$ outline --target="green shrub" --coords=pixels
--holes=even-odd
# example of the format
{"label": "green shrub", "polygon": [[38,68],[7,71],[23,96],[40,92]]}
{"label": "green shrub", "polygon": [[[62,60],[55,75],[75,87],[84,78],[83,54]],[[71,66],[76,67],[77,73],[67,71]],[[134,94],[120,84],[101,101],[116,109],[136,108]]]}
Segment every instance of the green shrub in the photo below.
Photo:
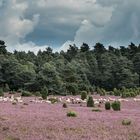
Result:
{"label": "green shrub", "polygon": [[106,110],[110,110],[111,109],[111,105],[110,102],[106,102],[105,104],[105,108]]}
{"label": "green shrub", "polygon": [[68,83],[70,84],[66,84],[66,88],[69,93],[73,95],[76,95],[78,92],[78,85],[74,83]]}
{"label": "green shrub", "polygon": [[34,92],[34,95],[38,97],[42,96],[41,95],[41,93],[39,92]]}
{"label": "green shrub", "polygon": [[97,88],[97,93],[101,96],[105,96],[106,94],[106,90],[102,88]]}
{"label": "green shrub", "polygon": [[118,89],[114,88],[113,92],[115,96],[120,96],[121,95],[121,91]]}
{"label": "green shrub", "polygon": [[114,101],[111,106],[113,107],[111,108],[115,111],[120,111],[121,109],[121,103],[118,101]]}
{"label": "green shrub", "polygon": [[93,108],[92,111],[95,112],[101,112],[101,110],[97,108]]}
{"label": "green shrub", "polygon": [[77,116],[76,112],[72,111],[68,111],[70,112],[67,112],[67,116],[70,117],[77,117]]}
{"label": "green shrub", "polygon": [[16,91],[10,91],[9,94],[16,94]]}
{"label": "green shrub", "polygon": [[52,104],[57,103],[59,100],[56,98],[52,98],[54,97],[50,98],[47,100],[51,101]]}
{"label": "green shrub", "polygon": [[44,100],[47,99],[48,94],[48,90],[47,87],[44,87],[41,91],[41,95]]}
{"label": "green shrub", "polygon": [[10,90],[10,89],[8,84],[5,84],[4,91],[5,92],[11,91]]}
{"label": "green shrub", "polygon": [[86,91],[82,91],[81,94],[81,99],[83,100],[87,99],[87,92]]}
{"label": "green shrub", "polygon": [[89,92],[90,90],[89,91],[89,86],[83,83],[82,83],[78,85],[78,90],[81,91],[85,91]]}
{"label": "green shrub", "polygon": [[94,107],[94,102],[92,96],[89,96],[87,102],[87,107]]}
{"label": "green shrub", "polygon": [[63,108],[67,108],[68,107],[66,103],[63,103]]}
{"label": "green shrub", "polygon": [[23,92],[23,89],[18,89],[17,91],[21,93]]}
{"label": "green shrub", "polygon": [[33,95],[29,92],[27,91],[22,91],[22,95],[21,96],[25,97],[29,97]]}
{"label": "green shrub", "polygon": [[0,96],[4,96],[3,90],[4,89],[0,88]]}
{"label": "green shrub", "polygon": [[125,119],[122,121],[122,125],[131,125],[131,120]]}

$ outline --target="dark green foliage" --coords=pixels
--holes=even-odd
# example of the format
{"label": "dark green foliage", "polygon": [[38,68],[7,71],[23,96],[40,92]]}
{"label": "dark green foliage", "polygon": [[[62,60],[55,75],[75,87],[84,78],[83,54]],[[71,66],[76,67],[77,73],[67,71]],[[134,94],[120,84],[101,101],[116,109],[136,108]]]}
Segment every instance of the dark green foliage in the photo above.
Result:
{"label": "dark green foliage", "polygon": [[87,99],[87,92],[86,91],[82,91],[81,94],[81,99],[83,100]]}
{"label": "dark green foliage", "polygon": [[41,95],[41,93],[37,91],[38,92],[35,92],[32,94],[38,97],[42,96]]}
{"label": "dark green foliage", "polygon": [[[14,91],[10,91],[9,94],[16,94],[16,91],[12,90]],[[23,90],[22,90],[21,93],[25,91]]]}
{"label": "dark green foliage", "polygon": [[121,95],[121,91],[118,89],[114,88],[113,92],[115,96],[120,96]]}
{"label": "dark green foliage", "polygon": [[43,87],[41,91],[41,95],[43,99],[47,99],[48,94],[48,90],[47,87]]}
{"label": "dark green foliage", "polygon": [[63,108],[67,108],[68,107],[66,103],[63,103]]}
{"label": "dark green foliage", "polygon": [[110,102],[106,102],[105,104],[105,108],[106,110],[110,110],[111,109],[111,105]]}
{"label": "dark green foliage", "polygon": [[97,93],[101,96],[105,96],[106,94],[106,93],[105,89],[101,88],[102,89],[98,88],[97,89]]}
{"label": "dark green foliage", "polygon": [[[32,51],[27,53],[23,51],[19,52],[14,50],[14,53],[10,53],[6,50],[6,46],[4,41],[0,40],[0,84],[1,88],[5,91],[16,91],[19,89],[23,89],[27,91],[33,92],[40,91],[46,86],[48,90],[48,94],[66,95],[69,94],[76,95],[83,91],[92,92],[99,87],[101,88],[96,91],[102,96],[103,96],[109,93],[106,91],[113,91],[112,94],[116,96],[122,96],[123,98],[130,97],[134,97],[140,94],[140,92],[133,90],[127,91],[132,88],[134,89],[140,87],[140,45],[136,46],[133,42],[127,48],[123,46],[119,48],[115,48],[111,46],[107,49],[103,44],[99,43],[95,43],[93,50],[87,43],[83,43],[80,49],[74,44],[70,46],[66,53],[63,51],[54,53],[50,46],[43,51],[39,51],[36,56]],[[122,90],[125,86],[127,90]]]}
{"label": "dark green foliage", "polygon": [[68,117],[77,117],[77,116],[76,112],[72,111],[69,111],[67,114]]}
{"label": "dark green foliage", "polygon": [[8,84],[5,84],[4,91],[5,92],[11,91],[10,90],[10,89]]}
{"label": "dark green foliage", "polygon": [[33,95],[29,92],[27,91],[22,91],[22,92],[21,96],[25,97],[29,97]]}
{"label": "dark green foliage", "polygon": [[114,101],[111,106],[113,107],[111,108],[115,111],[120,111],[121,109],[121,103],[118,101]]}
{"label": "dark green foliage", "polygon": [[0,96],[4,96],[4,93],[2,88],[0,88]]}
{"label": "dark green foliage", "polygon": [[139,88],[135,88],[131,89],[133,88],[128,89],[124,88],[121,90],[122,92],[121,96],[122,98],[135,97],[140,94],[139,92]]}
{"label": "dark green foliage", "polygon": [[77,84],[67,84],[66,87],[67,91],[71,94],[74,95],[78,94],[78,88]]}
{"label": "dark green foliage", "polygon": [[89,96],[87,102],[87,107],[94,107],[94,103],[93,98],[92,96]]}

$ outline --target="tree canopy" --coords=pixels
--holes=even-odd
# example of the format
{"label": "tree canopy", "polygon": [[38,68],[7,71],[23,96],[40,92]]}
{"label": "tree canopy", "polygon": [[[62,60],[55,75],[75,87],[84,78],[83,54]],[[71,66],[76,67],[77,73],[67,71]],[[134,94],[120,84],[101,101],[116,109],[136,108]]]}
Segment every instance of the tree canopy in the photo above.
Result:
{"label": "tree canopy", "polygon": [[132,42],[128,47],[120,46],[120,48],[116,48],[112,46],[106,48],[102,43],[97,43],[92,47],[85,43],[82,44],[81,47],[77,47],[75,44],[69,46],[67,52],[62,51],[59,53],[54,51],[49,47],[44,51],[39,51],[37,55],[32,52],[16,51],[13,53],[8,52],[6,49],[5,42],[1,40],[0,43],[0,84],[2,88],[8,85],[11,90],[25,89],[31,91],[41,91],[41,89],[45,87],[48,89],[48,93],[63,94],[78,94],[81,90],[92,91],[99,87],[107,90],[111,90],[115,88],[122,89],[123,87],[132,88],[140,86],[140,44],[138,47]]}

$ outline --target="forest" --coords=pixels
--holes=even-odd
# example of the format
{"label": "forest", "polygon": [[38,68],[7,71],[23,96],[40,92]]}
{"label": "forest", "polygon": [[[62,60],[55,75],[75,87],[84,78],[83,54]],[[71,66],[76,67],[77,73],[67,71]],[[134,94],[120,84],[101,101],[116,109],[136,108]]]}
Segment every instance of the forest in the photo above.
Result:
{"label": "forest", "polygon": [[89,92],[97,91],[99,88],[108,91],[112,91],[114,88],[120,90],[124,88],[128,88],[127,89],[140,87],[140,45],[137,46],[133,43],[127,46],[121,46],[118,48],[111,46],[105,47],[102,43],[97,43],[93,46],[89,46],[88,44],[84,43],[79,47],[74,44],[69,46],[67,52],[62,51],[60,52],[53,52],[52,48],[48,47],[45,51],[40,51],[36,54],[30,51],[27,53],[23,51],[16,51],[16,50],[12,53],[7,51],[5,42],[1,40],[0,43],[0,85],[3,90],[13,91],[24,90],[34,92],[41,91],[45,86],[50,94],[62,95],[71,94],[75,95],[82,91],[91,91]]}

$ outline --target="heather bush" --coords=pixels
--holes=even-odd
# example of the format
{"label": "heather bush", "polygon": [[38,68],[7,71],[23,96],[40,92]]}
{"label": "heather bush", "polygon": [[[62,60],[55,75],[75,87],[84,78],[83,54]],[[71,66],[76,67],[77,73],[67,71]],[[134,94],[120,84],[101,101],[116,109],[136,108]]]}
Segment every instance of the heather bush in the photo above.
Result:
{"label": "heather bush", "polygon": [[9,136],[9,137],[4,140],[20,140],[20,138],[16,137]]}
{"label": "heather bush", "polygon": [[33,95],[29,92],[27,91],[22,91],[22,95],[21,96],[25,97],[29,97]]}
{"label": "heather bush", "polygon": [[70,112],[67,112],[67,116],[70,117],[77,117],[77,116],[76,112],[72,111],[68,111]]}
{"label": "heather bush", "polygon": [[9,127],[3,127],[2,130],[4,131],[8,131],[9,129]]}
{"label": "heather bush", "polygon": [[67,108],[68,107],[66,103],[63,103],[63,108]]}
{"label": "heather bush", "polygon": [[122,125],[131,125],[131,120],[125,119],[122,121]]}
{"label": "heather bush", "polygon": [[113,107],[111,108],[115,111],[120,111],[121,109],[121,103],[118,101],[114,101],[111,106]]}
{"label": "heather bush", "polygon": [[97,108],[93,108],[92,111],[95,112],[101,112],[101,110]]}
{"label": "heather bush", "polygon": [[47,87],[44,87],[41,91],[41,95],[44,100],[47,99],[48,94],[48,90]]}
{"label": "heather bush", "polygon": [[28,105],[28,103],[23,103],[23,105]]}
{"label": "heather bush", "polygon": [[83,100],[87,99],[87,92],[86,91],[82,91],[81,94],[81,99]]}
{"label": "heather bush", "polygon": [[4,89],[0,88],[0,96],[4,96],[3,90]]}
{"label": "heather bush", "polygon": [[89,96],[87,102],[87,107],[94,107],[94,102],[92,96]]}
{"label": "heather bush", "polygon": [[111,105],[110,102],[106,102],[105,104],[105,108],[106,110],[110,110],[111,109]]}

